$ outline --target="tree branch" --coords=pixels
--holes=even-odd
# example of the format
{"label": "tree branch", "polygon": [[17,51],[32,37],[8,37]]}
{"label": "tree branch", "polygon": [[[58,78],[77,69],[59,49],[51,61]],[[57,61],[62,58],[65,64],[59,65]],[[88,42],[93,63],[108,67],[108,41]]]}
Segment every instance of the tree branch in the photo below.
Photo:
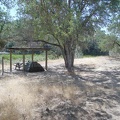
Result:
{"label": "tree branch", "polygon": [[80,2],[79,0],[78,5],[80,12],[82,12],[85,7],[86,3],[85,1],[85,4],[83,0]]}
{"label": "tree branch", "polygon": [[2,33],[5,23],[5,21],[3,21],[3,23],[0,27],[0,33]]}
{"label": "tree branch", "polygon": [[60,48],[62,47],[59,40],[55,37],[54,33],[52,34],[54,38],[55,38],[58,43]]}
{"label": "tree branch", "polygon": [[35,40],[35,41],[39,42],[38,41],[48,44],[59,47],[62,47],[60,45],[48,42],[44,40]]}
{"label": "tree branch", "polygon": [[91,18],[95,13],[97,11],[98,7],[96,7],[91,13],[88,17],[87,15],[86,18],[83,22],[82,24],[83,26],[86,25],[86,24]]}
{"label": "tree branch", "polygon": [[114,43],[117,44],[119,47],[120,45],[118,42],[117,42]]}

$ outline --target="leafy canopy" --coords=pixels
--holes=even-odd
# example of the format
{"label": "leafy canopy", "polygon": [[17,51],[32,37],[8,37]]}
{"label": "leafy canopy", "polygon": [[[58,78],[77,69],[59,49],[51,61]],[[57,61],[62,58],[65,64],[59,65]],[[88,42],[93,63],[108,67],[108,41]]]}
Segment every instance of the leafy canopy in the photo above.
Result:
{"label": "leafy canopy", "polygon": [[51,42],[56,44],[60,46],[64,46],[65,43],[71,39],[75,38],[73,39],[76,41],[82,40],[89,35],[93,35],[96,26],[99,27],[104,23],[109,22],[110,14],[112,12],[116,12],[117,10],[117,4],[118,0],[117,0],[113,2],[113,0],[87,0],[28,0],[30,1],[23,0],[19,0],[19,5],[21,6],[24,18],[32,20],[32,23],[34,27],[34,31],[35,35],[34,34],[35,39],[43,39],[48,40],[46,41],[52,40]]}

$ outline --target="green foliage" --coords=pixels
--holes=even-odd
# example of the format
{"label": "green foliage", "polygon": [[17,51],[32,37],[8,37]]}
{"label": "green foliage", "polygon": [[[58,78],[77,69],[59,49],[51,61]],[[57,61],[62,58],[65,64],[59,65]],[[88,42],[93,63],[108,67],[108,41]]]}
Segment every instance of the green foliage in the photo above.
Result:
{"label": "green foliage", "polygon": [[[115,12],[113,15],[111,24],[108,26],[109,36],[108,35],[109,43],[107,42],[105,42],[109,45],[106,47],[110,48],[111,53],[118,55],[120,52],[120,16],[119,12],[117,13],[119,14],[115,14]],[[119,1],[119,3],[116,5],[119,6],[120,9],[120,3],[120,1],[118,0],[116,1]],[[111,47],[112,48],[109,47],[110,45]],[[119,8],[119,10],[118,11],[120,10]]]}
{"label": "green foliage", "polygon": [[1,34],[4,29],[4,27],[8,19],[7,12],[5,12],[0,6],[0,40],[1,38]]}
{"label": "green foliage", "polygon": [[[59,6],[57,1],[57,3],[54,1],[46,1],[40,4],[39,2],[30,1],[30,2],[25,4],[26,7],[25,12],[32,17],[34,21],[33,21],[35,33],[36,35],[35,34],[36,39],[45,39],[43,38],[47,36],[45,35],[52,35],[54,39],[54,43],[56,43],[62,46],[63,46],[64,43],[65,45],[65,41],[70,38],[73,37],[75,38],[73,39],[78,39],[76,35],[80,33],[78,32],[83,32],[81,33],[87,36],[90,31],[91,33],[93,29],[92,24],[87,23],[87,25],[88,26],[83,26],[84,28],[83,30],[81,25],[82,21],[79,17],[80,17],[83,19],[81,14],[80,13],[79,15],[80,11],[76,11],[76,7],[74,5],[73,9],[66,3],[62,1],[61,0]],[[73,4],[77,6],[77,3],[75,3]],[[75,13],[77,17],[75,19]],[[48,38],[47,41],[49,41]],[[35,11],[37,12],[32,12]],[[86,27],[87,27],[87,31],[86,28]],[[77,35],[80,36],[82,35]],[[59,40],[59,44],[58,42]]]}
{"label": "green foliage", "polygon": [[111,23],[108,28],[108,31],[113,34],[120,38],[120,15],[118,14],[119,15],[114,15],[114,16]]}
{"label": "green foliage", "polygon": [[100,50],[104,52],[108,52],[115,49],[116,51],[118,48],[118,52],[120,48],[120,44],[119,46],[120,42],[119,36],[118,38],[115,34],[109,33],[111,34],[105,34],[105,31],[102,31],[98,30],[95,35],[94,38],[96,40],[96,44]]}
{"label": "green foliage", "polygon": [[16,44],[14,42],[8,42],[5,46],[6,50],[7,48],[11,48]]}
{"label": "green foliage", "polygon": [[5,45],[5,41],[4,40],[0,40],[0,49],[4,48]]}
{"label": "green foliage", "polygon": [[[4,46],[9,39],[10,41],[10,39],[12,35],[11,36],[12,32],[12,28],[13,30],[12,25],[10,21],[11,17],[10,16],[7,8],[8,6],[7,7],[8,2],[9,2],[11,1],[7,1],[1,0],[0,3],[1,7],[0,5],[0,47],[1,49],[5,47]],[[10,7],[10,4],[9,5]]]}
{"label": "green foliage", "polygon": [[[97,30],[94,38],[99,49],[101,49],[101,51],[106,51],[104,52],[109,51],[110,48],[108,47],[106,47],[108,43],[109,44],[108,34],[107,36],[105,33],[105,31],[103,31]],[[110,45],[110,47],[111,47],[111,46]]]}
{"label": "green foliage", "polygon": [[[94,40],[91,40],[89,41],[87,49],[83,50],[83,54],[86,55],[91,55],[95,56],[102,55],[106,55],[109,53],[105,51],[106,50],[102,51],[100,45],[97,41],[93,39]],[[104,46],[106,46],[105,43]],[[103,45],[102,46],[103,48]]]}
{"label": "green foliage", "polygon": [[60,48],[56,47],[57,46],[52,46],[49,52],[49,55],[54,56],[54,58],[58,58],[62,56],[62,54]]}
{"label": "green foliage", "polygon": [[83,57],[83,52],[80,47],[76,47],[75,54],[75,58],[79,58]]}

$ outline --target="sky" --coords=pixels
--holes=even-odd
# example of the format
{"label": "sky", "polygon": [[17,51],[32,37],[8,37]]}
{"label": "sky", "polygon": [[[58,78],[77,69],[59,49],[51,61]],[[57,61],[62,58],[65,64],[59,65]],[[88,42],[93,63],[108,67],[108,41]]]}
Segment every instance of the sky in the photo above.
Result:
{"label": "sky", "polygon": [[15,6],[14,9],[13,7],[10,11],[10,15],[13,17],[16,17],[17,15],[17,11]]}
{"label": "sky", "polygon": [[9,13],[12,19],[16,19],[17,17],[17,6],[15,6],[9,10],[7,10],[7,9],[4,5],[0,3],[0,8],[4,11],[9,11]]}

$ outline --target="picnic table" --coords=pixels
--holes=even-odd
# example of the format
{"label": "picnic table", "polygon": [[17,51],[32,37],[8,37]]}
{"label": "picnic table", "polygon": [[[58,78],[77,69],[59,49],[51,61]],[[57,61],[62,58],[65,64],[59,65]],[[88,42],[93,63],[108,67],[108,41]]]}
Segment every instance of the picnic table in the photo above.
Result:
{"label": "picnic table", "polygon": [[18,70],[19,68],[19,71],[22,66],[23,68],[23,63],[20,63],[18,62],[14,64],[15,68],[15,70]]}

